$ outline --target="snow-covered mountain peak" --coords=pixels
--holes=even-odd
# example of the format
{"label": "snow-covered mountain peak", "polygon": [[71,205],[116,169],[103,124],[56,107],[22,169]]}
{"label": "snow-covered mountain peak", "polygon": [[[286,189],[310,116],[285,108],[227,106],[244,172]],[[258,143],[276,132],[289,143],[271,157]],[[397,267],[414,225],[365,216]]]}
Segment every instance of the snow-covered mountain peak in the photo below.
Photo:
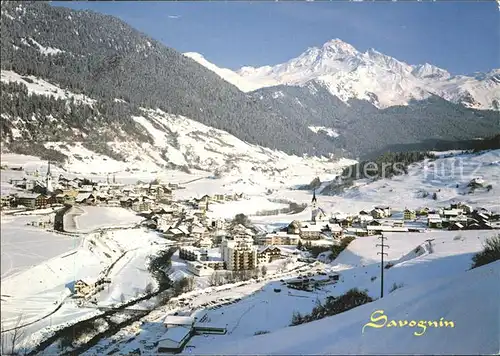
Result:
{"label": "snow-covered mountain peak", "polygon": [[331,39],[319,47],[310,47],[298,56],[283,63],[272,66],[267,65],[260,67],[246,66],[235,72],[228,69],[220,68],[208,62],[204,58],[186,54],[245,92],[256,90],[261,88],[282,85],[303,86],[312,81],[321,83],[334,95],[346,102],[353,98],[369,101],[380,109],[396,105],[406,105],[412,100],[422,100],[433,94],[441,97],[446,100],[473,108],[498,110],[500,101],[500,70],[495,69],[487,73],[476,73],[469,75],[451,75],[448,71],[428,63],[420,65],[411,65],[380,52],[372,48],[363,53],[359,51],[351,45],[339,39]]}
{"label": "snow-covered mountain peak", "polygon": [[432,65],[428,63],[421,65],[412,66],[413,68],[412,73],[415,77],[419,78],[434,79],[447,79],[451,77],[450,73],[447,71],[438,67]]}
{"label": "snow-covered mountain peak", "polygon": [[330,40],[323,44],[322,49],[324,51],[333,52],[337,54],[344,55],[354,55],[352,56],[359,54],[359,52],[351,45],[337,38],[335,39]]}
{"label": "snow-covered mountain peak", "polygon": [[394,73],[403,75],[407,75],[411,72],[412,68],[411,66],[392,57],[379,52],[372,48],[365,52],[364,56],[368,61],[367,66],[374,64],[384,69]]}
{"label": "snow-covered mountain peak", "polygon": [[195,52],[185,52],[184,55],[197,61],[199,61],[206,60],[204,56],[202,54]]}

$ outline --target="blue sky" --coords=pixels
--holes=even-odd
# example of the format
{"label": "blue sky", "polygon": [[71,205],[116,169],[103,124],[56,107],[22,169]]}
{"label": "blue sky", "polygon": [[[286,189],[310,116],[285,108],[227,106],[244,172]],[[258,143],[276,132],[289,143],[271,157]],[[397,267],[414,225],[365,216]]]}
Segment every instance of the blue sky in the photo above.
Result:
{"label": "blue sky", "polygon": [[397,2],[230,2],[73,2],[55,4],[76,9],[88,9],[116,16],[148,35],[181,52],[199,52],[216,65],[233,69],[246,65],[257,66],[279,64],[297,56],[309,47],[321,45],[330,39],[339,38],[362,51],[372,48],[410,64],[430,63],[448,70],[454,74],[463,74],[500,68],[500,13],[495,2],[473,2],[445,1],[431,3],[427,2],[402,2]]}

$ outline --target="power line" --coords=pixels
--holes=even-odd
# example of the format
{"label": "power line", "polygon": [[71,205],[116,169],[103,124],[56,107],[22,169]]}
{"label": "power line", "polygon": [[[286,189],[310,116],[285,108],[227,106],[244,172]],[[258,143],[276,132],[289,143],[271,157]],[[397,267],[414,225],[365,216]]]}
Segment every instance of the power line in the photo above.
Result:
{"label": "power line", "polygon": [[383,298],[384,286],[384,255],[388,256],[388,254],[384,252],[384,248],[390,249],[388,245],[384,244],[384,240],[388,240],[383,236],[383,234],[377,238],[381,240],[381,244],[376,244],[376,247],[381,247],[381,251],[376,254],[381,256],[381,297],[379,298]]}

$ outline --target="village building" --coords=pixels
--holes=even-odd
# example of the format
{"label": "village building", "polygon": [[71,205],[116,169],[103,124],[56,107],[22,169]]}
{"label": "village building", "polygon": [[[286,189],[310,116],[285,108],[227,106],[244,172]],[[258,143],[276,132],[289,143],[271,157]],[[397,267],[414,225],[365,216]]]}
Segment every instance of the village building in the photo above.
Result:
{"label": "village building", "polygon": [[491,215],[492,214],[487,211],[483,211],[479,210],[478,211],[474,211],[471,215],[471,217],[481,222],[485,222],[489,221]]}
{"label": "village building", "polygon": [[171,202],[173,198],[173,192],[170,188],[163,186],[154,187],[155,190],[152,192],[150,192],[150,194],[154,194],[156,199],[157,203],[160,203],[167,204]]}
{"label": "village building", "polygon": [[382,211],[383,215],[383,217],[388,217],[392,216],[392,212],[390,207],[388,206],[378,206],[374,207],[375,210],[379,210]]}
{"label": "village building", "polygon": [[72,287],[72,292],[78,297],[84,297],[89,294],[94,290],[95,285],[92,281],[83,279],[80,279],[75,282],[74,283]]}
{"label": "village building", "polygon": [[460,224],[462,223],[455,222],[457,223],[454,223],[449,226],[449,230],[462,230],[464,229],[464,225]]}
{"label": "village building", "polygon": [[158,339],[158,352],[161,353],[163,352],[168,353],[178,353],[182,351],[184,347],[194,334],[194,329],[190,326],[177,326],[168,328],[167,327],[167,332],[163,336]]}
{"label": "village building", "polygon": [[392,220],[391,222],[391,226],[396,227],[404,227],[404,220]]}
{"label": "village building", "polygon": [[452,209],[445,209],[443,212],[444,217],[447,218],[455,217],[459,216],[463,214],[463,210],[462,209],[454,208]]}
{"label": "village building", "polygon": [[403,219],[406,220],[415,220],[416,218],[416,211],[411,209],[405,209],[403,213]]}
{"label": "village building", "polygon": [[[178,225],[180,226],[170,228],[164,233],[166,238],[175,240],[179,240],[183,239],[186,243],[189,240],[185,239],[185,238],[189,236],[189,231],[187,227],[183,225]],[[193,242],[196,240],[192,238]]]}
{"label": "village building", "polygon": [[343,234],[343,229],[339,224],[335,224],[329,223],[331,224],[327,224],[323,229],[322,232],[327,234],[331,236],[332,238],[337,239],[341,238]]}
{"label": "village building", "polygon": [[275,246],[266,246],[260,248],[257,253],[257,257],[258,261],[259,264],[272,262],[283,257],[281,249]]}
{"label": "village building", "polygon": [[1,207],[2,209],[7,208],[11,206],[13,201],[12,197],[9,195],[1,195],[0,197]]}
{"label": "village building", "polygon": [[313,196],[311,202],[311,222],[316,223],[324,222],[328,222],[329,219],[323,209],[319,208],[317,204],[317,200],[316,195],[314,189]]}
{"label": "village building", "polygon": [[29,209],[41,209],[46,207],[47,205],[47,198],[46,196],[42,194],[30,193],[20,193],[22,194],[18,194],[15,198],[15,203],[18,207],[20,205],[25,207]]}
{"label": "village building", "polygon": [[277,232],[271,233],[265,235],[258,238],[259,243],[263,245],[297,245],[300,240],[300,236],[297,234],[289,234],[285,231],[281,231]]}
{"label": "village building", "polygon": [[187,270],[191,273],[197,276],[210,276],[214,273],[215,269],[211,268],[209,264],[196,261],[190,261],[188,262],[187,263]]}
{"label": "village building", "polygon": [[145,212],[150,211],[154,203],[154,201],[150,198],[146,196],[142,196],[144,197],[136,199],[132,202],[131,209],[136,212]]}
{"label": "village building", "polygon": [[311,225],[309,226],[305,226],[300,229],[300,231],[299,235],[301,239],[306,240],[317,240],[321,238],[322,229],[323,227],[319,225]]}
{"label": "village building", "polygon": [[212,201],[217,202],[222,202],[226,200],[226,196],[223,194],[214,194],[212,197]]}
{"label": "village building", "polygon": [[405,227],[397,227],[391,226],[382,225],[378,226],[367,226],[367,231],[368,235],[376,235],[380,234],[384,232],[409,232],[409,229]]}
{"label": "village building", "polygon": [[252,238],[256,235],[255,234],[252,230],[246,227],[241,224],[238,224],[232,227],[230,232],[233,237],[243,239]]}
{"label": "village building", "polygon": [[225,263],[227,270],[251,270],[257,267],[257,251],[256,246],[253,245],[253,238],[224,238],[221,243],[220,250],[222,259]]}
{"label": "village building", "polygon": [[208,232],[206,228],[201,226],[192,226],[191,228],[190,235],[194,238],[198,240],[204,239],[208,234]]}
{"label": "village building", "polygon": [[443,226],[443,222],[441,216],[438,214],[428,214],[427,219],[427,224],[429,228],[442,228]]}
{"label": "village building", "polygon": [[47,195],[47,190],[45,184],[38,180],[27,180],[26,183],[26,190],[32,193],[41,194]]}
{"label": "village building", "polygon": [[183,246],[179,248],[179,258],[189,261],[195,261],[199,260],[199,255],[200,255],[198,250],[192,247],[188,246]]}
{"label": "village building", "polygon": [[204,261],[203,264],[213,269],[214,270],[224,270],[225,268],[225,263],[223,260],[215,259],[209,259],[208,261]]}
{"label": "village building", "polygon": [[375,208],[370,211],[371,216],[375,219],[381,219],[385,217],[385,215],[384,210]]}
{"label": "village building", "polygon": [[357,222],[361,227],[365,227],[371,223],[374,219],[370,214],[366,213],[366,214],[359,215],[357,219]]}
{"label": "village building", "polygon": [[94,205],[96,204],[96,200],[95,196],[91,193],[87,192],[88,193],[79,193],[75,198],[75,203],[89,205]]}
{"label": "village building", "polygon": [[472,206],[468,204],[464,203],[458,203],[458,204],[457,208],[462,209],[463,213],[466,214],[471,214],[473,210]]}
{"label": "village building", "polygon": [[174,316],[170,315],[165,318],[164,323],[167,330],[163,336],[159,338],[157,352],[160,353],[166,352],[171,353],[180,353],[184,348],[192,336],[204,334],[217,334],[222,335],[227,332],[226,328],[216,324],[206,321],[204,316],[199,320],[190,316]]}
{"label": "village building", "polygon": [[207,237],[203,237],[195,242],[195,245],[198,247],[208,249],[212,247],[213,246],[213,242],[211,238]]}
{"label": "village building", "polygon": [[351,227],[352,227],[353,223],[353,219],[350,217],[346,217],[348,218],[338,219],[333,220],[334,223],[337,223],[344,229]]}
{"label": "village building", "polygon": [[347,236],[348,235],[352,235],[360,237],[368,236],[368,231],[364,228],[349,228],[345,230]]}
{"label": "village building", "polygon": [[210,226],[211,227],[218,230],[223,230],[225,227],[225,221],[221,219],[215,219],[209,222]]}
{"label": "village building", "polygon": [[175,225],[176,220],[173,215],[169,214],[164,214],[166,215],[161,215],[154,218],[152,219],[156,220],[156,226],[157,230],[164,232],[165,232],[174,227]]}

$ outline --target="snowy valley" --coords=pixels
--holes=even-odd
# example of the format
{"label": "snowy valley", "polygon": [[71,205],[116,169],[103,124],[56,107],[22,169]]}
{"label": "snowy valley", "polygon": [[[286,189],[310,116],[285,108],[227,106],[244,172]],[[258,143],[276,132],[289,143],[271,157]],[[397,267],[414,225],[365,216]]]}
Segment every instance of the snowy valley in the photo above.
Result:
{"label": "snowy valley", "polygon": [[[220,68],[197,52],[181,53],[117,17],[43,2],[1,2],[1,154],[0,177],[1,269],[1,322],[0,355],[90,355],[247,354],[498,354],[500,350],[500,201],[499,70],[458,76],[431,64],[411,65],[372,49],[362,52],[340,39],[332,39],[282,64],[234,69]],[[182,15],[168,15],[169,20],[180,22]]]}
{"label": "snowy valley", "polygon": [[[108,175],[69,173],[52,166],[53,189],[80,191],[63,216],[63,231],[53,228],[61,207],[48,201],[33,209],[2,209],[2,321],[5,339],[20,325],[23,332],[16,344],[28,351],[55,354],[72,350],[84,354],[173,351],[189,353],[240,354],[247,343],[260,345],[257,353],[273,354],[302,352],[327,353],[415,353],[429,337],[428,352],[455,353],[464,350],[492,353],[498,345],[495,341],[495,293],[499,293],[493,282],[498,276],[498,262],[469,271],[474,254],[481,250],[486,240],[498,235],[498,202],[495,191],[500,173],[500,150],[476,153],[442,152],[432,164],[445,169],[435,172],[429,162],[412,164],[407,175],[375,180],[358,180],[356,185],[335,196],[317,195],[311,203],[311,190],[296,190],[317,174],[324,186],[340,173],[341,165],[331,174],[314,171],[293,177],[260,177],[256,185],[251,178],[232,174],[217,178],[176,171],[155,174],[123,171]],[[365,291],[375,301],[338,315],[297,326],[290,326],[294,314],[306,315],[330,297],[340,296],[353,288]],[[39,173],[39,181],[46,181],[47,163],[32,157],[6,154],[1,188],[27,200],[16,183]],[[256,258],[255,270],[246,276],[216,269],[224,260],[224,239],[231,235],[250,242]],[[414,335],[418,328],[378,329],[361,330],[375,310],[383,310],[390,319],[453,320],[455,329],[428,327],[421,338]],[[172,283],[193,282],[173,295],[173,289],[162,290],[151,264],[152,259],[168,250],[175,251],[164,272]],[[380,301],[380,260],[375,245],[380,242],[380,232],[388,245],[384,285],[385,297]],[[474,180],[483,184],[493,184],[493,189],[467,193],[467,184]],[[350,235],[352,242],[335,258],[327,252]],[[468,320],[486,323],[489,333],[470,332]],[[436,227],[428,222],[434,210],[449,227]],[[150,192],[160,186],[173,194],[166,201]],[[330,333],[312,343],[311,338],[330,328],[343,342],[335,342]],[[476,231],[470,221],[480,221],[480,213],[491,221]],[[70,343],[65,335],[78,324],[78,336]],[[83,177],[96,184],[69,188]],[[435,200],[421,195],[422,190],[438,192]],[[464,306],[470,303],[481,306],[472,315]],[[390,216],[377,210],[381,204],[390,206]],[[458,203],[464,204],[461,209],[439,210]],[[460,162],[462,175],[457,174],[452,163]],[[208,272],[196,270],[195,264],[205,264]],[[445,302],[454,295],[461,295],[457,303]],[[404,349],[394,340],[407,339]],[[245,214],[247,220],[234,220],[237,214]],[[289,229],[295,222],[300,222],[297,232]],[[461,344],[465,333],[469,334],[467,346]],[[208,259],[202,258],[204,249],[208,252]],[[315,258],[312,251],[324,251]],[[283,344],[283,338],[296,341]],[[288,210],[294,203],[298,211]]]}

